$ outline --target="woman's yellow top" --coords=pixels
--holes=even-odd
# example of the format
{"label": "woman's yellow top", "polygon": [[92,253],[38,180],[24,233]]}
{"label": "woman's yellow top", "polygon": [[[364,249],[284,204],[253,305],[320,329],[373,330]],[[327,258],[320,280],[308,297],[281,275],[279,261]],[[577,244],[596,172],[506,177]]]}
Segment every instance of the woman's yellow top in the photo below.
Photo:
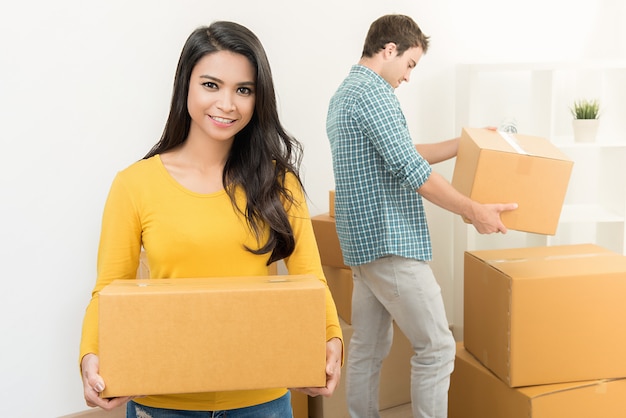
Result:
{"label": "woman's yellow top", "polygon": [[[80,358],[89,353],[98,354],[98,296],[101,289],[115,279],[135,279],[142,245],[146,252],[151,278],[181,278],[268,275],[267,261],[270,254],[255,255],[244,248],[258,248],[266,241],[268,230],[260,237],[260,245],[240,212],[234,208],[225,190],[208,194],[198,194],[184,188],[167,172],[158,155],[137,162],[117,174],[112,184],[104,209],[97,265],[97,279],[84,319],[80,349]],[[287,211],[296,241],[295,250],[289,258],[284,260],[289,274],[313,274],[326,284],[304,194],[295,176],[289,174],[285,183],[295,198],[295,204],[288,206]],[[275,399],[286,393],[286,387],[276,389],[150,396],[135,398],[136,402],[153,407],[194,410],[225,410],[255,405]],[[334,302],[327,287],[326,318],[327,340],[342,336]],[[240,208],[245,208],[245,194],[240,189],[235,196]]]}

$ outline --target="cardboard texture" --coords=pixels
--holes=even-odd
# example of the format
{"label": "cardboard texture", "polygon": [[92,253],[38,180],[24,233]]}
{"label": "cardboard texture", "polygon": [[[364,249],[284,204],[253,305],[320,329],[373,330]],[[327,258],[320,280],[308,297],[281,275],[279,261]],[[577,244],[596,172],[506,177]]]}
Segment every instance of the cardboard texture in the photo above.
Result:
{"label": "cardboard texture", "polygon": [[103,397],[255,389],[282,387],[309,387],[325,385],[325,286],[313,276],[284,276],[135,280],[117,280],[104,288],[99,294],[100,342],[100,372],[107,384]]}
{"label": "cardboard texture", "polygon": [[464,258],[464,347],[508,385],[514,387],[573,381],[626,377],[626,331],[626,302],[626,257],[592,244],[570,245],[466,252]]}
{"label": "cardboard texture", "polygon": [[335,303],[338,314],[347,324],[351,324],[352,298],[353,287],[352,270],[348,268],[341,268],[323,265],[323,269],[327,282]]}
{"label": "cardboard texture", "polygon": [[559,417],[576,418],[600,417],[605,418],[623,418],[626,410],[626,379],[612,379],[534,386],[519,388],[510,388],[496,376],[487,369],[463,347],[463,343],[458,343],[454,372],[451,377],[449,396],[449,418],[555,418]]}
{"label": "cardboard texture", "polygon": [[[380,410],[391,408],[411,402],[410,393],[410,359],[414,353],[410,343],[394,322],[394,333],[392,345],[389,355],[384,359],[381,371],[380,381],[379,404]],[[345,365],[340,382],[331,397],[309,397],[309,418],[350,418],[347,405],[345,382]],[[345,361],[347,361],[349,343],[353,333],[353,327],[340,318],[340,323],[344,338]]]}
{"label": "cardboard texture", "polygon": [[98,407],[92,408],[88,410],[83,411],[59,417],[60,418],[126,418],[126,406],[125,404],[121,406],[110,411],[106,411]]}
{"label": "cardboard texture", "polygon": [[555,235],[573,165],[571,160],[546,139],[527,135],[501,133],[482,128],[463,128],[460,141],[453,174],[452,184],[458,191],[480,203],[518,203],[518,209],[502,213],[501,218],[506,227],[510,229],[541,234]]}
{"label": "cardboard texture", "polygon": [[342,268],[349,268],[344,262],[335,225],[335,219],[327,213],[315,216],[311,218],[314,231],[320,254],[321,262],[324,265]]}
{"label": "cardboard texture", "polygon": [[293,414],[293,418],[308,418],[308,397],[305,393],[294,390],[291,390],[291,402]]}
{"label": "cardboard texture", "polygon": [[335,192],[334,190],[330,190],[329,193],[329,216],[331,217],[335,217]]}

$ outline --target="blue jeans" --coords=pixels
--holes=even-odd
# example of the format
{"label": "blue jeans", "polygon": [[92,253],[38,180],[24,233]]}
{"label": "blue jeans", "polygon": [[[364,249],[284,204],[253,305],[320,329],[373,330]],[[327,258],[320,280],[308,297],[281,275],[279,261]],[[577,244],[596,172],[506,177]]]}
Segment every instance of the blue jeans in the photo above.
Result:
{"label": "blue jeans", "polygon": [[353,334],[348,347],[346,378],[346,387],[349,411],[352,418],[379,418],[379,388],[381,364],[391,349],[394,320],[410,342],[414,351],[411,361],[411,395],[413,418],[447,418],[447,398],[450,376],[453,369],[456,346],[446,316],[440,288],[428,263],[396,256],[387,256],[366,264],[352,267],[354,283],[352,305],[352,320]]}
{"label": "blue jeans", "polygon": [[213,411],[194,411],[154,408],[141,405],[133,401],[128,401],[126,418],[293,418],[293,414],[291,404],[291,395],[289,390],[284,396],[269,402],[263,404],[231,410]]}

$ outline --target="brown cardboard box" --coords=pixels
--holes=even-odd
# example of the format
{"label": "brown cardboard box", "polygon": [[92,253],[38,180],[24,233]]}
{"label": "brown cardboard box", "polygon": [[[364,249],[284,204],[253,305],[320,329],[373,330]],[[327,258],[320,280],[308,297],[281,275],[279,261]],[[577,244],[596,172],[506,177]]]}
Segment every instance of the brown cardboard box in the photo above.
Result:
{"label": "brown cardboard box", "polygon": [[463,128],[453,175],[452,184],[458,191],[481,203],[518,203],[518,209],[502,213],[501,218],[506,227],[510,229],[549,235],[555,235],[573,164],[571,160],[546,139],[526,135],[502,133],[485,129]]}
{"label": "brown cardboard box", "polygon": [[308,418],[308,397],[305,393],[295,390],[291,390],[291,402],[293,414],[293,418]]}
{"label": "brown cardboard box", "polygon": [[125,404],[110,411],[106,411],[98,407],[93,408],[79,412],[59,417],[60,418],[126,418],[126,406]]}
{"label": "brown cardboard box", "polygon": [[455,369],[452,375],[449,393],[449,418],[589,418],[593,417],[612,418],[623,418],[626,410],[626,379],[598,380],[516,388],[510,388],[481,364],[468,352],[463,347],[463,343],[458,343]]}
{"label": "brown cardboard box", "polygon": [[[410,393],[410,359],[413,354],[412,346],[394,322],[394,334],[392,347],[388,356],[384,359],[381,371],[379,399],[379,408],[382,410],[406,404],[411,402]],[[314,418],[350,418],[347,405],[345,384],[346,376],[346,368],[344,364],[340,382],[331,397],[315,397],[309,398],[309,417]],[[340,319],[341,326],[344,338],[345,360],[347,361],[349,343],[353,332],[352,326]]]}
{"label": "brown cardboard box", "polygon": [[323,386],[325,382],[325,286],[312,276],[259,276],[197,279],[118,280],[101,290],[99,297],[100,335],[100,372],[107,384],[103,397],[141,395],[269,388]]}
{"label": "brown cardboard box", "polygon": [[341,268],[323,265],[323,269],[327,282],[335,303],[338,314],[347,324],[351,324],[352,296],[353,287],[352,270],[348,268]]}
{"label": "brown cardboard box", "polygon": [[329,193],[329,216],[331,217],[335,217],[335,192],[334,190],[330,190]]}
{"label": "brown cardboard box", "polygon": [[350,268],[343,263],[343,258],[335,226],[335,219],[327,213],[312,217],[312,223],[320,254],[322,264],[324,265],[342,268]]}
{"label": "brown cardboard box", "polygon": [[626,377],[626,309],[626,257],[592,244],[570,245],[466,252],[464,258],[464,340],[466,349],[510,386],[514,387],[573,381]]}

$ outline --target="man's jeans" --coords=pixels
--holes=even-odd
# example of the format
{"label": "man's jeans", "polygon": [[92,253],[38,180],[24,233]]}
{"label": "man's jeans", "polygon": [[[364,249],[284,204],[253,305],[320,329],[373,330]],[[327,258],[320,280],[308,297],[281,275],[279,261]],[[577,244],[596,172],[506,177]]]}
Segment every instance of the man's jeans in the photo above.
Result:
{"label": "man's jeans", "polygon": [[447,404],[450,375],[453,369],[456,345],[447,321],[440,288],[428,263],[396,256],[388,256],[363,265],[352,267],[354,283],[352,305],[352,319],[353,335],[349,343],[346,378],[348,405],[352,418],[378,418],[380,370],[383,360],[389,353],[392,342],[394,321],[410,341],[415,353],[411,359],[411,399],[414,418],[447,418]]}

